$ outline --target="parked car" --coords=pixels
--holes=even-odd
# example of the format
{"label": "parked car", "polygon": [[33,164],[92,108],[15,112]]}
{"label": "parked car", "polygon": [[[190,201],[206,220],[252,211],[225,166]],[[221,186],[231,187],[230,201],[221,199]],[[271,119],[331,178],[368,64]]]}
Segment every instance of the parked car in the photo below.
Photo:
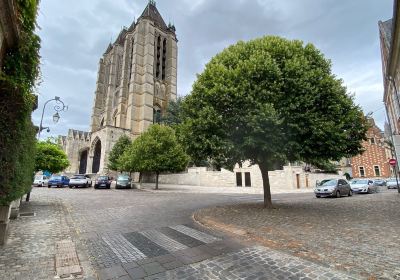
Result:
{"label": "parked car", "polygon": [[77,187],[90,187],[92,186],[92,182],[91,178],[87,175],[77,174],[79,175],[75,175],[70,179],[69,186],[70,188]]}
{"label": "parked car", "polygon": [[377,192],[377,187],[371,179],[353,179],[350,183],[351,188],[354,193],[370,193]]}
{"label": "parked car", "polygon": [[400,179],[396,180],[396,178],[391,178],[387,180],[387,188],[390,189],[397,189],[398,187],[397,181],[399,180],[400,182]]}
{"label": "parked car", "polygon": [[320,183],[318,184],[314,190],[314,192],[317,198],[324,197],[336,197],[338,198],[344,195],[351,196],[353,195],[352,189],[351,189],[349,184],[346,180],[342,179],[327,179],[329,180],[324,180]]}
{"label": "parked car", "polygon": [[94,187],[95,189],[102,188],[110,189],[111,187],[112,179],[108,176],[99,176],[95,181]]}
{"label": "parked car", "polygon": [[386,180],[382,179],[375,179],[374,181],[373,179],[374,185],[379,186],[386,186],[387,184]]}
{"label": "parked car", "polygon": [[33,186],[38,187],[43,187],[48,185],[49,177],[44,175],[36,175],[34,178]]}
{"label": "parked car", "polygon": [[125,188],[131,188],[131,179],[129,175],[120,175],[117,177],[116,184],[116,189]]}
{"label": "parked car", "polygon": [[52,175],[48,182],[48,188],[51,188],[53,186],[60,187],[64,187],[69,185],[69,183],[70,179],[66,176],[62,175]]}

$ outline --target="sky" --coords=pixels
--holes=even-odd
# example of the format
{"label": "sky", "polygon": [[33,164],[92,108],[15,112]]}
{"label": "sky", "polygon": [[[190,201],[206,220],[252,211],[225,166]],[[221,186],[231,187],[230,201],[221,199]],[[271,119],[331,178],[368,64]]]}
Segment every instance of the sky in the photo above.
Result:
{"label": "sky", "polygon": [[[355,102],[361,106],[365,113],[372,112],[378,125],[382,128],[385,121],[385,112],[382,100],[383,90],[378,21],[390,19],[393,13],[393,0],[207,0],[158,0],[156,6],[166,22],[175,24],[178,41],[178,95],[183,96],[189,94],[197,74],[202,72],[206,63],[215,55],[228,46],[240,40],[248,40],[268,35],[276,35],[291,39],[299,39],[307,43],[312,43],[318,48],[332,61],[334,74],[343,81],[350,93],[355,95]],[[42,131],[42,139],[49,136],[66,135],[70,128],[85,131],[89,130],[99,60],[110,42],[115,40],[122,28],[131,24],[134,19],[139,17],[149,0],[41,0],[38,18],[39,34],[42,41],[41,82],[37,89],[39,97],[39,107],[33,114],[34,124],[39,125],[44,102],[57,96],[68,106],[68,111],[60,112],[61,120],[55,125],[52,120],[54,102],[47,105],[42,126],[50,126],[50,132]]]}

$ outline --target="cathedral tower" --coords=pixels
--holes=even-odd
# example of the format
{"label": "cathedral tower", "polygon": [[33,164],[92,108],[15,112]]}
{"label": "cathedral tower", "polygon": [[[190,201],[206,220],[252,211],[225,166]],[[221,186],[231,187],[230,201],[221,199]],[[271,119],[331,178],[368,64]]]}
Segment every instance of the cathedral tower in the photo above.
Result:
{"label": "cathedral tower", "polygon": [[[141,134],[152,124],[160,121],[161,114],[166,110],[169,100],[176,100],[177,92],[177,40],[174,26],[169,23],[168,27],[156,7],[155,1],[150,0],[148,4],[136,22],[134,21],[129,28],[124,28],[120,33],[114,43],[110,43],[99,62],[97,80],[91,118],[90,133],[90,139],[85,145],[76,142],[76,138],[66,138],[64,145],[69,148],[69,152],[78,155],[79,160],[71,162],[71,166],[68,171],[74,173],[86,169],[86,173],[103,173],[107,171],[108,154],[119,137],[124,134],[134,138]],[[74,147],[80,147],[75,151]],[[86,159],[81,157],[87,155]]]}

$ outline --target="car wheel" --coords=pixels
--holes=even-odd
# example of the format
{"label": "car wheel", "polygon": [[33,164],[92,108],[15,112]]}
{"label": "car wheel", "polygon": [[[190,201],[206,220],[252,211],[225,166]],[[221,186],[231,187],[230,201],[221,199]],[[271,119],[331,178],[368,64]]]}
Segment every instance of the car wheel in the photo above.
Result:
{"label": "car wheel", "polygon": [[74,188],[72,187],[74,186],[69,186],[70,189]]}
{"label": "car wheel", "polygon": [[348,195],[350,198],[353,194],[353,192],[350,188]]}
{"label": "car wheel", "polygon": [[316,195],[316,198],[320,198],[321,196],[320,195]]}
{"label": "car wheel", "polygon": [[48,188],[51,188],[50,184],[49,186],[48,184]]}
{"label": "car wheel", "polygon": [[340,191],[337,191],[336,194],[336,198],[340,198],[341,196]]}
{"label": "car wheel", "polygon": [[372,192],[370,188],[368,188],[367,191],[368,194],[371,194]]}

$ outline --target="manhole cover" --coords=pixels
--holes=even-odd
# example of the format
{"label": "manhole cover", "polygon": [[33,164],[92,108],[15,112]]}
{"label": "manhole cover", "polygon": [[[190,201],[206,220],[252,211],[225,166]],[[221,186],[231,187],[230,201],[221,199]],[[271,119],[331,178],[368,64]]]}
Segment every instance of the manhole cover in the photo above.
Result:
{"label": "manhole cover", "polygon": [[22,217],[31,217],[36,216],[36,213],[32,212],[28,212],[24,213],[20,213],[19,216]]}

